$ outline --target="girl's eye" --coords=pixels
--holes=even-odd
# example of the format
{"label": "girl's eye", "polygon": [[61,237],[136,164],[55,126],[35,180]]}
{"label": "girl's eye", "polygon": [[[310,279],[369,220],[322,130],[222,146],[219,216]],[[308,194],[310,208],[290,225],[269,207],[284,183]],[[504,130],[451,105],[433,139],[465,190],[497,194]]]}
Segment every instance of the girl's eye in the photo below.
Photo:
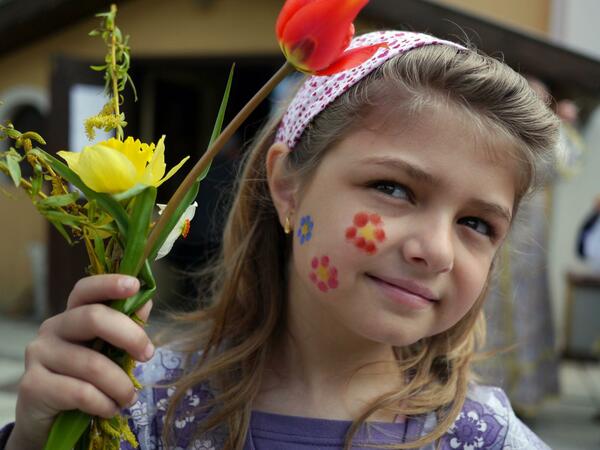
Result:
{"label": "girl's eye", "polygon": [[459,220],[458,223],[466,226],[483,235],[493,238],[495,234],[494,228],[487,222],[483,220],[476,217],[466,217]]}
{"label": "girl's eye", "polygon": [[375,189],[385,194],[398,199],[411,200],[411,194],[409,190],[400,184],[394,182],[386,181],[379,181],[372,184]]}

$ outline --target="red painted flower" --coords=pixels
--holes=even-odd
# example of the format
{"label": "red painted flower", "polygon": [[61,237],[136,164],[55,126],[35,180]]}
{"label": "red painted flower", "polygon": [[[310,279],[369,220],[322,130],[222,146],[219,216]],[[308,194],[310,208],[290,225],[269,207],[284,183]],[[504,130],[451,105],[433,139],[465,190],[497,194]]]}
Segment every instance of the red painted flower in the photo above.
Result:
{"label": "red painted flower", "polygon": [[345,51],[354,34],[354,27],[352,23],[362,8],[367,4],[369,0],[287,0],[278,17],[276,25],[276,34],[282,50],[287,60],[302,72],[320,75],[330,75],[357,66],[371,57],[377,49],[387,45],[379,44]]}
{"label": "red painted flower", "polygon": [[326,292],[331,289],[334,289],[338,287],[338,281],[337,277],[338,273],[336,268],[330,265],[330,261],[328,256],[323,256],[319,258],[314,257],[311,262],[311,266],[313,270],[310,274],[310,279],[322,292]]}
{"label": "red painted flower", "polygon": [[355,246],[369,254],[374,254],[377,250],[376,243],[385,241],[385,232],[382,227],[383,225],[381,218],[378,214],[369,214],[362,212],[354,215],[353,226],[346,229],[346,238],[349,240],[354,242]]}

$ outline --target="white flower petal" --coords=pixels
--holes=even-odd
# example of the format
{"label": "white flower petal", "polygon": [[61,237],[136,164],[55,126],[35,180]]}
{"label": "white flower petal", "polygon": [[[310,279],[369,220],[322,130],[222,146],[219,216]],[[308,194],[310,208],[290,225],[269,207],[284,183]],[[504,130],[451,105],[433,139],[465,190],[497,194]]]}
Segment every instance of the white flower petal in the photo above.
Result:
{"label": "white flower petal", "polygon": [[[194,202],[186,209],[182,215],[177,223],[171,231],[167,237],[165,241],[159,250],[155,260],[157,260],[167,255],[171,250],[175,242],[180,236],[182,232],[184,225],[187,220],[191,221],[195,214],[196,209],[198,205],[197,202]],[[162,214],[167,205],[157,204],[159,211],[159,215]]]}

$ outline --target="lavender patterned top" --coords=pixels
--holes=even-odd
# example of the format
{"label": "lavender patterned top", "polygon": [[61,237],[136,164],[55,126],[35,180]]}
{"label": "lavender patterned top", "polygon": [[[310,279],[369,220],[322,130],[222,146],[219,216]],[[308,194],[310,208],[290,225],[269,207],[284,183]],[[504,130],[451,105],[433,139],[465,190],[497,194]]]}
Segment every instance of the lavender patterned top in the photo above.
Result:
{"label": "lavender patterned top", "polygon": [[[441,441],[441,450],[477,450],[481,449],[498,450],[545,450],[549,448],[526,427],[515,415],[504,392],[498,388],[473,385],[461,412]],[[145,387],[139,394],[138,402],[124,411],[138,440],[140,450],[166,450],[161,441],[167,404],[175,389],[171,387],[161,386],[177,379],[183,372],[183,358],[181,354],[163,348],[158,350],[152,360],[136,367],[136,376]],[[342,449],[346,432],[351,422],[279,415],[254,411],[252,415],[250,427],[244,450],[277,450]],[[210,390],[202,387],[187,391],[182,404],[176,414],[174,438],[177,444],[168,450],[216,450],[222,448],[226,435],[225,430],[218,430],[198,437],[194,433],[195,426],[203,418],[194,410],[205,400],[211,396]],[[374,444],[389,444],[415,440],[432,430],[436,424],[435,413],[414,417],[402,423],[373,423],[355,438],[355,448],[366,449],[373,448],[360,442]],[[12,423],[0,431],[0,450],[4,449],[9,434],[12,428]],[[133,450],[129,444],[122,443],[121,450]],[[421,450],[435,450],[435,444],[429,444]]]}
{"label": "lavender patterned top", "polygon": [[[549,448],[526,427],[515,415],[504,392],[498,388],[473,385],[461,412],[452,426],[442,438],[441,450],[475,450],[482,449],[529,450]],[[252,414],[250,428],[244,450],[276,450],[341,449],[350,422],[278,415],[254,411]],[[138,378],[145,388],[141,391],[137,402],[123,413],[129,415],[131,427],[138,439],[141,450],[164,450],[160,440],[167,406],[175,388],[159,386],[176,379],[182,374],[183,355],[163,348],[158,350],[152,360],[136,368]],[[225,438],[225,430],[219,430],[208,435],[194,436],[194,427],[202,418],[193,410],[212,394],[210,390],[200,387],[187,392],[183,404],[177,411],[175,425],[176,446],[170,450],[216,450],[221,448]],[[367,445],[361,446],[368,435],[370,444],[387,444],[415,440],[432,430],[436,424],[435,414],[431,413],[420,417],[410,418],[405,423],[373,423],[355,439],[356,448],[368,449]],[[435,450],[435,444],[430,444],[422,450]],[[128,444],[123,444],[122,450],[132,450]]]}

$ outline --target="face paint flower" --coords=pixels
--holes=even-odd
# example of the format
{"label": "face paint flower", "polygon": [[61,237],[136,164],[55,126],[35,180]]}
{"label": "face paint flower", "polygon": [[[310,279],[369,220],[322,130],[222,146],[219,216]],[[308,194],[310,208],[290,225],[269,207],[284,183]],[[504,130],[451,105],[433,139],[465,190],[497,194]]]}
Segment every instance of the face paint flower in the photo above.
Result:
{"label": "face paint flower", "polygon": [[311,280],[322,292],[326,292],[330,289],[334,289],[338,287],[337,273],[337,269],[330,265],[329,256],[323,256],[320,258],[314,257],[311,262],[311,266],[313,270],[309,275]]}
{"label": "face paint flower", "polygon": [[[175,226],[171,231],[160,249],[156,257],[157,260],[167,255],[171,250],[176,240],[181,236],[185,239],[189,231],[191,221],[195,214],[196,209],[198,205],[197,202],[192,203],[182,215]],[[159,208],[159,214],[162,214],[167,205],[163,204],[156,204]]]}
{"label": "face paint flower", "polygon": [[329,75],[349,69],[358,65],[370,58],[377,50],[386,44],[379,44],[345,51],[354,33],[353,21],[363,7],[367,4],[369,0],[287,0],[278,17],[276,25],[276,34],[281,48],[287,60],[302,72],[320,75]]}
{"label": "face paint flower", "polygon": [[97,192],[114,194],[126,191],[138,184],[157,187],[172,176],[183,164],[189,157],[185,158],[165,175],[164,144],[164,134],[156,145],[142,143],[129,136],[124,142],[114,138],[86,147],[80,152],[61,151],[57,153],[66,161],[70,169],[74,171],[89,188]]}
{"label": "face paint flower", "polygon": [[346,230],[346,238],[351,241],[354,242],[355,246],[369,254],[374,254],[377,250],[376,243],[385,241],[385,232],[382,227],[383,223],[379,215],[375,214],[369,214],[362,212],[354,215],[353,225]]}
{"label": "face paint flower", "polygon": [[314,224],[311,219],[311,217],[307,215],[302,217],[300,221],[300,226],[297,231],[297,235],[300,241],[301,246],[312,238],[312,232]]}

